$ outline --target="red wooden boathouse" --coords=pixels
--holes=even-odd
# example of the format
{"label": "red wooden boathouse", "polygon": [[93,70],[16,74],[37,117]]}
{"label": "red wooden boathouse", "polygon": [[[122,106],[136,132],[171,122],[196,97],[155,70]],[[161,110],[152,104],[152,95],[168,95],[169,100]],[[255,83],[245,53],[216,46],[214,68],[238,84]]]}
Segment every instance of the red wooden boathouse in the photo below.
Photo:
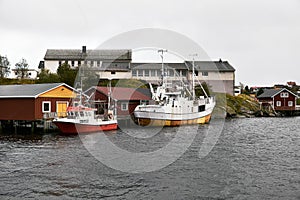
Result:
{"label": "red wooden boathouse", "polygon": [[283,89],[268,89],[264,90],[264,93],[263,93],[257,97],[257,98],[262,105],[263,106],[272,106],[272,108],[276,111],[295,111],[296,109],[296,102],[297,98],[300,98],[298,96],[287,89],[285,88],[281,88]]}
{"label": "red wooden boathouse", "polygon": [[66,110],[69,103],[70,99],[76,96],[74,92],[75,89],[63,83],[53,83],[49,84],[34,84],[12,85],[0,85],[0,120],[15,120],[34,121],[48,119],[55,116],[53,114],[61,116],[65,114]]}
{"label": "red wooden boathouse", "polygon": [[[150,99],[151,101],[151,94],[149,90],[148,89],[138,88],[111,87],[111,98],[113,102],[113,104],[116,104],[116,108],[118,119],[122,118],[123,117],[127,117],[131,115],[136,107],[142,103],[147,103]],[[109,87],[102,87],[96,86],[98,87],[92,87],[85,92],[88,96],[91,96],[90,101],[91,99],[91,104],[92,104],[97,108],[104,105],[105,108],[107,108],[108,99],[109,93]]]}

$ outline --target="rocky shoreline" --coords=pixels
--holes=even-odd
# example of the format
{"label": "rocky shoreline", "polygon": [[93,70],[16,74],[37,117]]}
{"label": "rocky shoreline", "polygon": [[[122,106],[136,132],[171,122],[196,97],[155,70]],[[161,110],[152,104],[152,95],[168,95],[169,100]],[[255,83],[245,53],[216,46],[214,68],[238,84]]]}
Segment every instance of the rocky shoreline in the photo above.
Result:
{"label": "rocky shoreline", "polygon": [[257,117],[274,117],[281,116],[281,115],[275,112],[272,108],[273,107],[268,107],[266,108],[261,106],[257,100],[247,95],[242,94],[237,96],[233,96],[228,94],[217,94],[216,96],[217,104],[214,112],[217,116],[221,116],[224,117],[224,115],[228,118],[241,118],[248,117],[246,118]]}

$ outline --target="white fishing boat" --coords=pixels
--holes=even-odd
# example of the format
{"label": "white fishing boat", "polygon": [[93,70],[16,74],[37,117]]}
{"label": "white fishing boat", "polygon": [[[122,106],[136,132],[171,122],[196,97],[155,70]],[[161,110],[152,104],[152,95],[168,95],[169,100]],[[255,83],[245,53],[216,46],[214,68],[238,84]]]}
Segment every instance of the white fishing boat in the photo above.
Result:
{"label": "white fishing boat", "polygon": [[160,86],[157,87],[155,92],[151,84],[150,85],[153,100],[155,100],[155,104],[151,105],[140,105],[135,108],[134,112],[134,116],[138,124],[142,126],[176,126],[192,124],[202,124],[207,123],[211,120],[211,115],[215,106],[215,98],[207,95],[206,91],[205,91],[200,82],[199,83],[202,90],[203,90],[204,96],[195,97],[195,85],[194,60],[193,63],[193,70],[192,91],[188,91],[190,90],[182,84],[173,84],[169,82],[165,73],[163,62],[163,56],[164,50],[158,50],[161,52],[162,62],[162,78]]}

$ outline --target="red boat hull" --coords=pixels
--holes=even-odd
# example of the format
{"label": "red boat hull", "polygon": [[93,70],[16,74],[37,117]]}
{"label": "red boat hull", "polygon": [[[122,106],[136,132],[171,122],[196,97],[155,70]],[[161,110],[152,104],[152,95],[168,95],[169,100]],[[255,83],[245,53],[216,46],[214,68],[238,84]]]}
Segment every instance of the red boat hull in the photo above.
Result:
{"label": "red boat hull", "polygon": [[74,134],[89,133],[103,131],[116,130],[118,126],[117,127],[117,123],[106,124],[100,125],[79,124],[65,122],[54,122],[54,123],[59,129],[63,134]]}

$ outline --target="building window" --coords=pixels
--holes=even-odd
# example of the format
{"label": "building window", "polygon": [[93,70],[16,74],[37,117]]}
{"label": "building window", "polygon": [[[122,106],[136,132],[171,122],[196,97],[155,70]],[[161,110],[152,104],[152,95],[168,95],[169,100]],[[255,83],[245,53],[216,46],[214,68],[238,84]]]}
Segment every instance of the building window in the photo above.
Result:
{"label": "building window", "polygon": [[121,103],[121,110],[123,111],[127,111],[128,109],[128,102],[124,102],[126,103]]}
{"label": "building window", "polygon": [[195,76],[198,76],[198,71],[195,71]]}
{"label": "building window", "polygon": [[139,77],[143,76],[143,71],[141,70],[137,70],[137,76]]}
{"label": "building window", "polygon": [[100,60],[98,60],[97,63],[97,67],[100,67]]}
{"label": "building window", "polygon": [[42,111],[43,113],[47,113],[51,112],[51,102],[49,101],[43,101],[42,104]]}
{"label": "building window", "polygon": [[293,106],[293,101],[288,101],[288,106],[291,107]]}
{"label": "building window", "polygon": [[279,107],[281,106],[281,101],[276,101],[276,106]]}
{"label": "building window", "polygon": [[71,66],[74,67],[75,63],[76,62],[72,60],[71,62]]}
{"label": "building window", "polygon": [[202,72],[202,76],[208,76],[208,72]]}
{"label": "building window", "polygon": [[144,76],[149,77],[149,71],[150,70],[146,69],[144,71]]}
{"label": "building window", "polygon": [[114,75],[117,73],[115,71],[111,71],[111,74]]}
{"label": "building window", "polygon": [[78,66],[81,66],[81,61],[78,61]]}
{"label": "building window", "polygon": [[94,65],[94,61],[91,60],[90,62],[90,66],[93,67]]}
{"label": "building window", "polygon": [[63,61],[59,61],[58,63],[60,67],[62,63],[62,62]]}
{"label": "building window", "polygon": [[288,98],[289,97],[289,93],[287,92],[282,92],[281,94],[280,92],[280,97],[283,98]]}
{"label": "building window", "polygon": [[137,76],[137,70],[132,70],[132,76]]}
{"label": "building window", "polygon": [[168,73],[170,77],[173,77],[174,75],[174,70],[170,69],[169,71],[168,69]]}
{"label": "building window", "polygon": [[187,72],[186,74],[186,70],[181,70],[182,77],[183,76],[185,76],[186,78]]}
{"label": "building window", "polygon": [[150,70],[150,76],[155,77],[156,75],[156,71],[154,70]]}

